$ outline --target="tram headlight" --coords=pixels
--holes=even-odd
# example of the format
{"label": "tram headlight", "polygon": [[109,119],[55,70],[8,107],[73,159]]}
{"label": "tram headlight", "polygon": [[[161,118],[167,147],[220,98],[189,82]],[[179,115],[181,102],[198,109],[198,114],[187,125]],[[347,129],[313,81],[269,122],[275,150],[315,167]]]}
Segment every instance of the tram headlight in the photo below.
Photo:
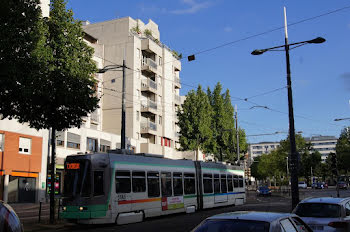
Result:
{"label": "tram headlight", "polygon": [[79,210],[82,211],[83,211],[83,207],[79,207]]}
{"label": "tram headlight", "polygon": [[64,206],[63,209],[63,211],[66,211],[66,206]]}

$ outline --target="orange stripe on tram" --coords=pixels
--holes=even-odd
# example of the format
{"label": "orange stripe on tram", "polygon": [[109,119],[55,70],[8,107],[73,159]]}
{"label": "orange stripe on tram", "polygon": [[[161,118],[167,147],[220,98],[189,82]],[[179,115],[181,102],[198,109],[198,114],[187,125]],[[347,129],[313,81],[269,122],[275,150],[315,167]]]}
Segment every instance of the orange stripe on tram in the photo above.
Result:
{"label": "orange stripe on tram", "polygon": [[141,203],[152,202],[159,201],[162,199],[158,198],[153,198],[155,199],[148,199],[132,200],[128,200],[118,201],[119,206],[120,205],[127,204],[137,203]]}

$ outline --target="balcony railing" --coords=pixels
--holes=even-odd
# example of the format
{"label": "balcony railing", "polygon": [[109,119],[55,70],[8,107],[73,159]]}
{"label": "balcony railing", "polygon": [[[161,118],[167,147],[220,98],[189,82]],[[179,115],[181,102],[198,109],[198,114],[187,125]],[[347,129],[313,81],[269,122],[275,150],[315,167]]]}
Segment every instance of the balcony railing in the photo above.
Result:
{"label": "balcony railing", "polygon": [[158,66],[157,65],[155,61],[150,58],[144,57],[142,59],[142,66],[149,66],[155,69],[157,69]]}
{"label": "balcony railing", "polygon": [[142,87],[147,87],[151,88],[155,90],[157,90],[157,86],[156,82],[148,78],[147,79],[143,79],[141,83]]}
{"label": "balcony railing", "polygon": [[147,122],[141,122],[141,130],[150,130],[157,131],[157,124],[153,122],[149,121],[145,121]]}
{"label": "balcony railing", "polygon": [[148,99],[143,101],[142,100],[141,105],[142,109],[151,108],[155,110],[157,110],[157,103],[151,100]]}

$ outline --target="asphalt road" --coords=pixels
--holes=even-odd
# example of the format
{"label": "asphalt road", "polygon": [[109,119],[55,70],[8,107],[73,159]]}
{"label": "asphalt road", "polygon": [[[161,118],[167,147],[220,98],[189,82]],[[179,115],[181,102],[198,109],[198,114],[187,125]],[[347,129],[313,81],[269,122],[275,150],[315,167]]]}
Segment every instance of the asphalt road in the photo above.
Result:
{"label": "asphalt road", "polygon": [[[56,229],[56,231],[67,231],[84,232],[88,231],[105,232],[109,231],[128,232],[138,231],[147,232],[165,231],[170,232],[179,232],[190,231],[203,220],[208,217],[217,214],[226,212],[246,210],[251,211],[280,212],[291,212],[291,201],[287,194],[283,196],[274,193],[271,197],[257,197],[255,192],[249,192],[246,205],[223,207],[205,210],[190,214],[186,214],[184,213],[159,217],[146,219],[146,220],[140,223],[119,226],[117,225],[87,225],[65,224],[63,228]],[[303,199],[307,197],[319,197],[336,196],[336,192],[335,189],[325,189],[321,190],[305,189],[300,189],[300,199]],[[341,190],[340,193],[341,197],[350,197],[350,190]],[[52,229],[48,229],[46,230],[40,229],[40,231],[52,231]]]}

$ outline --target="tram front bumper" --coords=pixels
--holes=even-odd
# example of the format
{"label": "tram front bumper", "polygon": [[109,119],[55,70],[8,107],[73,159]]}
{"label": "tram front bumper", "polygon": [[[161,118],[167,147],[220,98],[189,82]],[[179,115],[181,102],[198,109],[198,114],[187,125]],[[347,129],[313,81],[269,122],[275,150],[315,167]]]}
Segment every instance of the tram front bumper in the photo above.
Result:
{"label": "tram front bumper", "polygon": [[62,211],[60,213],[60,218],[67,219],[85,219],[100,218],[106,216],[107,212],[107,208],[103,205],[98,205],[96,206],[88,206],[90,207],[82,206],[64,206]]}

